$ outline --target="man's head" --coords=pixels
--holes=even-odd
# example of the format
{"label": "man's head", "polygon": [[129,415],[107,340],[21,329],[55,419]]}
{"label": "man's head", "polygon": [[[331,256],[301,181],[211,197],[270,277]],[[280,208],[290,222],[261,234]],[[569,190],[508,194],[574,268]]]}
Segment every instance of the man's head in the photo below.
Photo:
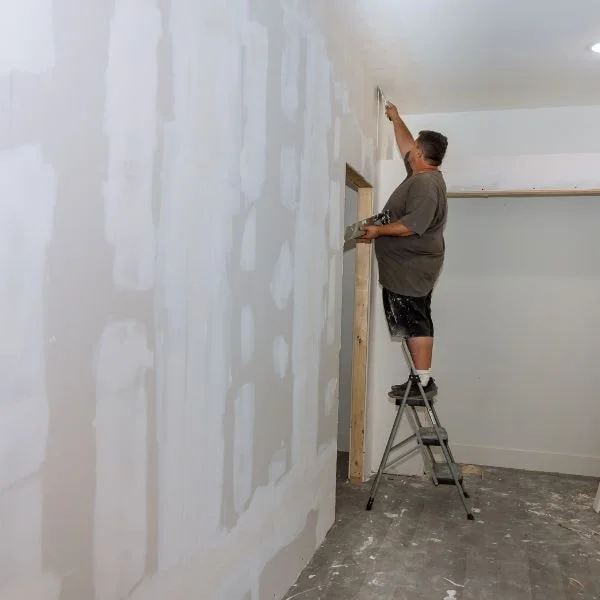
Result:
{"label": "man's head", "polygon": [[447,137],[438,132],[427,130],[419,131],[419,135],[415,141],[415,146],[411,154],[412,169],[416,171],[425,169],[426,170],[439,167],[442,163],[447,150],[448,142]]}

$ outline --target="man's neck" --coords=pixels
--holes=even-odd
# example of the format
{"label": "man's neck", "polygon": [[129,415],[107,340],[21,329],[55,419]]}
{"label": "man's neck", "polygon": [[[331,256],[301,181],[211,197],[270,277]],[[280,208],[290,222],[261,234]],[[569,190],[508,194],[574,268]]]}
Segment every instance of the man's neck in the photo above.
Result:
{"label": "man's neck", "polygon": [[429,165],[421,165],[420,167],[415,170],[414,170],[413,174],[417,174],[431,172],[435,172],[439,170],[438,167]]}

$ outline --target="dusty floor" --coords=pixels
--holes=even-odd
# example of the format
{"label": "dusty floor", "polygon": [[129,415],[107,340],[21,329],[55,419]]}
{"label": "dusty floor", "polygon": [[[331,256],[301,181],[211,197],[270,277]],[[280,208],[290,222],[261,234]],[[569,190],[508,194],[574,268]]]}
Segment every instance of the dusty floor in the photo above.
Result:
{"label": "dusty floor", "polygon": [[471,468],[465,478],[475,509],[476,522],[467,521],[454,486],[435,487],[426,478],[384,477],[373,511],[364,511],[370,485],[352,486],[342,478],[338,479],[336,523],[313,560],[284,598],[290,600],[600,600],[600,516],[591,509],[598,483],[594,479],[491,468]]}

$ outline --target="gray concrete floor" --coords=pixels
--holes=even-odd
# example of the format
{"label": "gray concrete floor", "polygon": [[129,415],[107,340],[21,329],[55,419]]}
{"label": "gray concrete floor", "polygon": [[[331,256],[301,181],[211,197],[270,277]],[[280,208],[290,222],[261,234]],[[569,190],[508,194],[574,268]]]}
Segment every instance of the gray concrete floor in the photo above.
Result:
{"label": "gray concrete floor", "polygon": [[284,598],[290,600],[600,600],[600,516],[591,509],[598,483],[595,479],[492,468],[467,467],[465,476],[466,486],[472,497],[476,521],[467,521],[454,486],[434,487],[429,479],[385,476],[372,512],[365,511],[369,485],[351,486],[343,476],[338,478],[336,522],[312,561]]}

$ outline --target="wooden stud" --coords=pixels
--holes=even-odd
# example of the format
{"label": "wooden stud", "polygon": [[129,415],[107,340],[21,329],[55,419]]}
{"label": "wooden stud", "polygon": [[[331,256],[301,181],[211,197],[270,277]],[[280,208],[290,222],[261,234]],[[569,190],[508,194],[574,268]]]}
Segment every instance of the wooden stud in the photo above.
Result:
{"label": "wooden stud", "polygon": [[[356,273],[354,319],[354,330],[351,409],[350,471],[349,476],[352,483],[361,483],[364,479],[365,434],[367,385],[367,373],[370,287],[371,276],[372,244],[356,243]],[[358,220],[373,215],[373,189],[369,187],[359,187],[358,214]]]}
{"label": "wooden stud", "polygon": [[[346,168],[346,185],[350,187],[355,190],[359,190],[363,188],[372,188],[369,182],[363,178],[360,174],[349,165],[347,163]],[[365,216],[371,216],[371,213]]]}

